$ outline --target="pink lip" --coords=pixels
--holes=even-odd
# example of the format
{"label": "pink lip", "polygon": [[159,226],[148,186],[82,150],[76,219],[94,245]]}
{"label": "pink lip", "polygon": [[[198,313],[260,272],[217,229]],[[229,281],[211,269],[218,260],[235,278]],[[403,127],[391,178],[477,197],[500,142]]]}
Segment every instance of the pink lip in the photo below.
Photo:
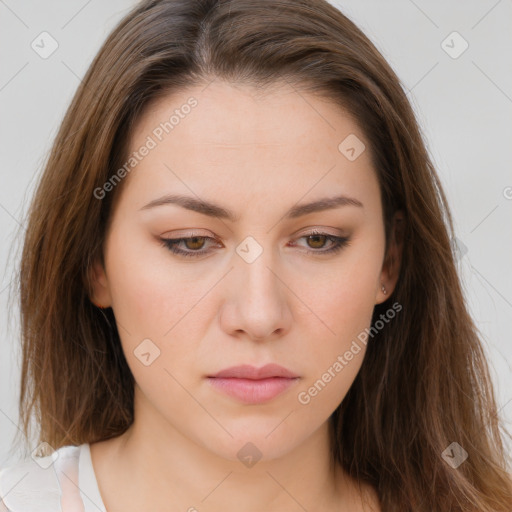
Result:
{"label": "pink lip", "polygon": [[287,369],[275,364],[268,364],[260,368],[258,368],[248,365],[237,366],[228,368],[212,376],[208,377],[210,383],[217,389],[245,403],[252,404],[264,403],[274,398],[286,390],[293,384],[299,380],[299,377]]}
{"label": "pink lip", "polygon": [[271,363],[259,368],[249,365],[244,365],[229,367],[209,377],[222,378],[258,379],[265,379],[271,377],[276,377],[297,378],[298,376],[289,370],[279,365]]}

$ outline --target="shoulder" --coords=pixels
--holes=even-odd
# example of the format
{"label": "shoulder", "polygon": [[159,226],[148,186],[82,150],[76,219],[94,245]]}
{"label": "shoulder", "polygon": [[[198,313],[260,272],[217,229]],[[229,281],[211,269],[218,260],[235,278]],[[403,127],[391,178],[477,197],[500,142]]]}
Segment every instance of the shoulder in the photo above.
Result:
{"label": "shoulder", "polygon": [[80,446],[64,446],[57,450],[51,455],[44,457],[33,456],[0,469],[0,512],[49,512],[61,509],[61,479],[63,469],[72,470],[77,467],[80,450]]}

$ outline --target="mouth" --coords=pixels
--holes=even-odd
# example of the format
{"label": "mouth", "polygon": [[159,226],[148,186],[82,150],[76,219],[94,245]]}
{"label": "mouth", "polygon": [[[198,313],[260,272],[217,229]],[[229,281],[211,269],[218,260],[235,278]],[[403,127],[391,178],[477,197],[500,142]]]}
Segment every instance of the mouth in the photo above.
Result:
{"label": "mouth", "polygon": [[298,382],[300,377],[284,367],[274,364],[269,364],[259,368],[248,365],[237,366],[228,368],[208,377],[210,384],[217,390],[247,404],[259,404],[269,402]]}

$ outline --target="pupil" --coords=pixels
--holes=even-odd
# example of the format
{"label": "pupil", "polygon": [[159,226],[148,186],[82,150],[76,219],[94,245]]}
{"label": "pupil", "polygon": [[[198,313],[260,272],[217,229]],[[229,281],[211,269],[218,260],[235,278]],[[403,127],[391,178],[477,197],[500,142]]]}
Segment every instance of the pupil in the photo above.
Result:
{"label": "pupil", "polygon": [[198,248],[195,244],[199,241],[202,240],[202,237],[194,237],[190,239],[186,242],[192,245],[193,246],[188,248],[193,249],[199,249],[201,248],[203,244],[200,243]]}
{"label": "pupil", "polygon": [[[310,242],[312,238],[313,239],[313,243],[315,243],[315,238],[317,243],[318,242],[320,238],[320,241],[325,238],[325,235],[312,235],[308,238],[310,239]],[[319,247],[320,247],[324,244],[320,243]],[[318,246],[314,246],[314,248],[318,248]]]}

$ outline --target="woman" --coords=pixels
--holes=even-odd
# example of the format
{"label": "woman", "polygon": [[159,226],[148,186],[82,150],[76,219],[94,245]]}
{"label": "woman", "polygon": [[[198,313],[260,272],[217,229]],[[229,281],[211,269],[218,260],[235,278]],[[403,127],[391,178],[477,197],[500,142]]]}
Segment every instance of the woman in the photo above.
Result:
{"label": "woman", "polygon": [[447,202],[400,81],[365,35],[337,9],[322,0],[204,1],[150,0],[138,4],[110,35],[89,69],[63,121],[31,208],[20,272],[23,356],[20,408],[24,434],[29,439],[31,417],[35,414],[43,454],[0,472],[0,490],[5,510],[72,510],[229,510],[511,511],[512,489],[492,385],[477,329],[466,308],[452,253],[453,226]]}

